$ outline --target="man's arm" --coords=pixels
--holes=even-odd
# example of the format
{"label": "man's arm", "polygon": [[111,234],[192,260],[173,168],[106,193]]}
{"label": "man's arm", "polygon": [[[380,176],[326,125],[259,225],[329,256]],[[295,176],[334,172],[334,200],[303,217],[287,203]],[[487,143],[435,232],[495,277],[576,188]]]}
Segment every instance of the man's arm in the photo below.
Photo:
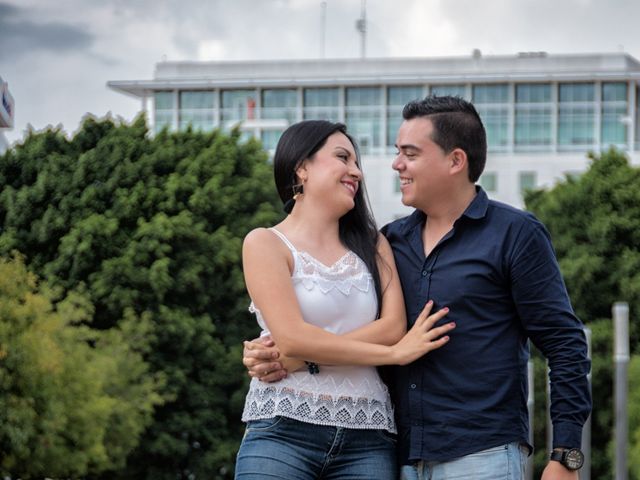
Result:
{"label": "man's arm", "polygon": [[[590,368],[583,325],[574,314],[551,243],[548,232],[539,221],[531,219],[525,223],[517,236],[514,248],[509,259],[512,292],[512,296],[524,329],[532,341],[548,360],[550,369],[551,403],[550,413],[553,425],[553,448],[580,448],[583,425],[591,410],[591,397],[587,378]],[[576,472],[570,471],[558,462],[549,461],[543,480],[578,478]]]}

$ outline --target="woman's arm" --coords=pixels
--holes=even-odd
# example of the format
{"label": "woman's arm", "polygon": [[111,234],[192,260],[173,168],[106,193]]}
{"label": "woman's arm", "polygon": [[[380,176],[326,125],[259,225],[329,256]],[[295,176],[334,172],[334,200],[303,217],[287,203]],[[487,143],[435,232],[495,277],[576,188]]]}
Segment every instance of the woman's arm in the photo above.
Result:
{"label": "woman's arm", "polygon": [[365,342],[386,345],[392,345],[396,343],[406,334],[407,326],[404,301],[400,282],[391,247],[385,237],[379,233],[378,240],[378,269],[380,273],[380,280],[382,291],[382,305],[380,316],[377,320],[343,335],[344,337]]}
{"label": "woman's arm", "polygon": [[328,364],[368,365],[405,364],[446,343],[448,337],[438,338],[452,328],[452,324],[432,329],[433,324],[447,313],[446,308],[429,317],[430,303],[425,309],[415,326],[401,341],[392,346],[373,344],[333,334],[313,325],[304,322],[291,281],[289,264],[290,254],[288,250],[277,237],[265,229],[256,229],[246,236],[243,248],[243,262],[246,285],[250,295],[263,317],[282,355]]}

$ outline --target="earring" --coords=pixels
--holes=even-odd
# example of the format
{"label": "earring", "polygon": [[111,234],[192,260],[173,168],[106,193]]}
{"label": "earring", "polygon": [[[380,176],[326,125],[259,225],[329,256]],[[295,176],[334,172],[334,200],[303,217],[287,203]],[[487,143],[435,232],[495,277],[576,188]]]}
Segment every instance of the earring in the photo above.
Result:
{"label": "earring", "polygon": [[293,185],[292,189],[293,193],[293,199],[294,201],[298,199],[303,193],[303,184],[296,184],[298,185]]}

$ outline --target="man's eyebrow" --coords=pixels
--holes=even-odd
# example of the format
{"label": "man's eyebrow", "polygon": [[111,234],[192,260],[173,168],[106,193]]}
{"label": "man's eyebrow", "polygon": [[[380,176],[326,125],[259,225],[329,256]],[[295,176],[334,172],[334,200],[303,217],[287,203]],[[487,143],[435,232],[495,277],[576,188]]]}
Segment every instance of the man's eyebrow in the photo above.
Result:
{"label": "man's eyebrow", "polygon": [[399,150],[408,150],[421,151],[421,150],[418,146],[411,144],[406,144],[398,146],[399,145],[395,144],[395,148]]}

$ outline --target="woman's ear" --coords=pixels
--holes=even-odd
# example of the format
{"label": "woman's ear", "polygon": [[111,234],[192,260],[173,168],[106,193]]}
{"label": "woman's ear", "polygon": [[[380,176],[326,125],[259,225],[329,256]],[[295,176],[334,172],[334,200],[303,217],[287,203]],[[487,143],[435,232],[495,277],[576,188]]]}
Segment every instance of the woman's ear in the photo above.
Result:
{"label": "woman's ear", "polygon": [[296,174],[298,179],[302,182],[304,182],[307,180],[308,174],[306,167],[306,162],[305,162],[299,166],[296,170]]}

